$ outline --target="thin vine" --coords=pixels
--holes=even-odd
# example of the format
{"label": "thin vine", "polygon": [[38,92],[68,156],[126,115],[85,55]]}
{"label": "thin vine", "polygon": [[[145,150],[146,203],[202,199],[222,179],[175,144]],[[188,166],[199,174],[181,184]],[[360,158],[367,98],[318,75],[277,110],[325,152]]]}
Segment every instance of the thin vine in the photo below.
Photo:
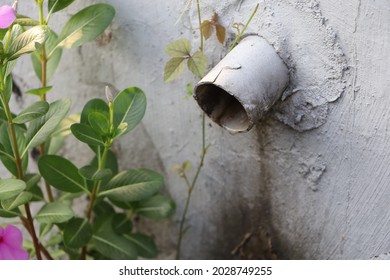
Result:
{"label": "thin vine", "polygon": [[[184,65],[187,60],[188,69],[200,80],[205,74],[208,59],[204,54],[204,40],[209,39],[215,27],[217,40],[222,44],[225,42],[226,30],[218,21],[218,16],[215,12],[211,19],[202,21],[200,5],[200,1],[196,0],[196,4],[200,36],[200,42],[199,51],[191,54],[191,43],[186,39],[179,39],[167,45],[164,51],[172,57],[166,64],[164,72],[164,80],[168,82],[177,78],[184,72]],[[186,172],[191,168],[189,162],[185,162],[181,165],[176,165],[173,170],[177,172],[183,179],[186,185],[188,190],[182,215],[180,220],[176,250],[176,259],[181,259],[182,243],[184,237],[189,228],[186,225],[187,216],[193,192],[202,170],[209,146],[206,143],[206,115],[202,112],[202,128],[201,132],[202,142],[200,157],[200,161],[197,166],[195,175],[191,181]],[[233,43],[230,47],[228,53],[236,46],[259,8],[259,4],[257,4],[245,26],[240,30],[240,25],[233,26],[237,31],[237,35]],[[186,12],[191,1],[186,2],[185,10]],[[180,16],[181,19],[184,12]]]}

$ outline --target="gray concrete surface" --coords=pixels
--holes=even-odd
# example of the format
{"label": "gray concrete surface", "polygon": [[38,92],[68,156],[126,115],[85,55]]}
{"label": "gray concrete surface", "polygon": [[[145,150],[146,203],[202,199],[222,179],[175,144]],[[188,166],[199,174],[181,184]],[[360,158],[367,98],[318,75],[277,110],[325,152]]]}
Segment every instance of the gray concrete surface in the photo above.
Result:
{"label": "gray concrete surface", "polygon": [[[185,239],[183,257],[192,259],[267,258],[307,259],[359,259],[384,258],[390,251],[390,187],[389,151],[390,59],[390,5],[387,0],[364,1],[360,0],[300,0],[228,1],[202,0],[203,19],[210,18],[215,10],[219,15],[221,23],[228,26],[235,22],[246,22],[256,3],[260,2],[260,8],[248,31],[260,34],[272,44],[289,67],[291,82],[288,90],[266,120],[246,134],[231,135],[210,121],[207,127],[207,142],[212,144],[191,205],[188,222],[192,227]],[[49,101],[69,94],[73,100],[72,112],[78,112],[89,98],[104,96],[104,83],[110,82],[120,89],[130,86],[137,86],[143,88],[148,98],[147,114],[140,127],[120,141],[115,147],[119,153],[122,167],[152,167],[164,173],[166,180],[165,191],[177,201],[179,211],[172,221],[146,225],[157,238],[164,257],[172,257],[179,219],[187,189],[181,180],[169,170],[176,164],[189,159],[194,165],[199,161],[201,113],[194,100],[184,100],[186,83],[197,81],[189,74],[170,84],[163,83],[163,69],[168,57],[163,53],[164,46],[173,40],[183,37],[191,40],[195,46],[199,41],[196,10],[194,6],[175,26],[184,6],[183,0],[159,1],[112,0],[108,2],[116,8],[117,14],[114,22],[104,36],[97,41],[77,49],[65,51],[60,66],[51,84],[56,88],[49,95]],[[23,90],[38,86],[28,59],[20,62],[15,71],[16,80]],[[80,166],[89,160],[91,155],[85,147],[70,139],[62,152]],[[212,38],[205,43],[210,61],[209,69],[223,57],[227,49]],[[53,21],[57,27],[76,10],[96,1],[87,0],[76,3],[66,13],[53,16]],[[20,110],[21,102],[29,103],[28,99],[13,102],[14,111]],[[29,12],[33,3],[20,3],[22,11]]]}

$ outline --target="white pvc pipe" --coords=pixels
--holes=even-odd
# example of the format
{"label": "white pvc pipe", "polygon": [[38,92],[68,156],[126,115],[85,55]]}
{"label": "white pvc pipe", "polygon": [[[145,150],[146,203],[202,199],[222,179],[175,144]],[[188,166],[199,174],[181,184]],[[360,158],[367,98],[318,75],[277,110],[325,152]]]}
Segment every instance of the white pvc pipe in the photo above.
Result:
{"label": "white pvc pipe", "polygon": [[249,131],[255,123],[262,119],[266,113],[281,96],[289,81],[288,69],[273,47],[261,37],[254,35],[246,37],[213,68],[195,87],[195,98],[204,112],[215,122],[232,133],[243,132]]}

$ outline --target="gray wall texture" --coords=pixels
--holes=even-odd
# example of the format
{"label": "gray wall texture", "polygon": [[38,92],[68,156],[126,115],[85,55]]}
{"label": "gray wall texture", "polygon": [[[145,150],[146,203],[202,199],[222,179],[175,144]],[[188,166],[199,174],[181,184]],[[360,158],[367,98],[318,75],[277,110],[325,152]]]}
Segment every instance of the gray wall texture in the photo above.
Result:
{"label": "gray wall texture", "polygon": [[[390,110],[390,68],[390,3],[386,0],[258,0],[202,0],[202,18],[209,19],[215,11],[219,15],[221,23],[227,27],[236,22],[246,22],[258,1],[261,5],[247,32],[259,33],[273,45],[290,69],[290,86],[267,118],[248,133],[233,136],[208,120],[206,141],[211,144],[197,188],[194,193],[187,222],[192,226],[184,240],[183,258],[194,259],[264,258],[295,259],[356,259],[387,258],[390,247],[390,149]],[[157,1],[114,0],[106,2],[116,7],[117,15],[112,25],[101,38],[81,48],[64,51],[62,63],[51,83],[56,89],[49,94],[49,101],[68,94],[73,100],[72,112],[79,112],[89,98],[104,97],[104,84],[108,82],[120,89],[136,85],[144,90],[148,99],[147,112],[142,125],[114,146],[123,167],[151,167],[163,172],[166,182],[165,192],[176,200],[178,207],[177,214],[172,221],[149,224],[144,224],[157,239],[164,259],[173,256],[179,220],[186,195],[186,185],[170,169],[176,164],[188,160],[197,165],[201,146],[201,112],[194,100],[185,100],[186,84],[197,81],[188,73],[178,80],[169,84],[163,83],[163,69],[168,57],[163,50],[165,45],[176,39],[187,38],[196,46],[200,42],[195,4],[178,21],[186,1]],[[81,167],[93,156],[84,146],[69,138],[62,153]],[[16,81],[24,91],[39,86],[32,72],[29,59],[19,62],[15,73]],[[215,38],[205,41],[206,53],[209,57],[209,70],[225,55],[235,33],[230,31],[226,45],[222,47]],[[58,28],[77,10],[97,1],[89,0],[76,2],[67,12],[53,15],[53,24]],[[25,97],[13,101],[13,107],[16,112],[30,100]],[[21,12],[29,13],[33,4],[20,2]]]}

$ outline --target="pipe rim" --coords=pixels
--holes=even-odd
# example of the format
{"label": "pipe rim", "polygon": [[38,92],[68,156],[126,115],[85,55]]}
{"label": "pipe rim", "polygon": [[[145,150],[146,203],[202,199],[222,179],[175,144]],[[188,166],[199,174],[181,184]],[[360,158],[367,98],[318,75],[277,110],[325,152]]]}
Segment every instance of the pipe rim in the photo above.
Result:
{"label": "pipe rim", "polygon": [[[201,82],[194,88],[194,98],[197,102],[199,106],[206,115],[216,123],[233,134],[237,133],[246,132],[250,130],[253,127],[254,123],[249,112],[238,97],[230,93],[227,89],[220,85],[210,82]],[[215,93],[212,93],[213,89]]]}

